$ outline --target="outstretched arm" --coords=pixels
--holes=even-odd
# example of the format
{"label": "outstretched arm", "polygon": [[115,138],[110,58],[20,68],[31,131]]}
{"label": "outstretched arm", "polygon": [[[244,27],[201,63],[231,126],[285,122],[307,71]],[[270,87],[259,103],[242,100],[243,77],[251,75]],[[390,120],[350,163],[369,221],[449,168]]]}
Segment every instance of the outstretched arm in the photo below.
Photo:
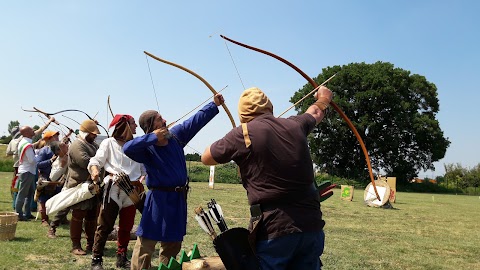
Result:
{"label": "outstretched arm", "polygon": [[208,146],[205,150],[201,157],[201,160],[204,165],[215,165],[219,163],[213,159],[210,149],[210,146]]}
{"label": "outstretched arm", "polygon": [[35,136],[41,135],[46,128],[53,122],[55,122],[55,118],[51,116],[45,125],[34,131]]}
{"label": "outstretched arm", "polygon": [[318,100],[308,108],[306,112],[314,117],[316,121],[316,124],[320,123],[323,119],[325,115],[325,111],[328,107],[332,99],[332,92],[327,88],[323,86],[319,88],[319,90],[315,94],[315,98]]}

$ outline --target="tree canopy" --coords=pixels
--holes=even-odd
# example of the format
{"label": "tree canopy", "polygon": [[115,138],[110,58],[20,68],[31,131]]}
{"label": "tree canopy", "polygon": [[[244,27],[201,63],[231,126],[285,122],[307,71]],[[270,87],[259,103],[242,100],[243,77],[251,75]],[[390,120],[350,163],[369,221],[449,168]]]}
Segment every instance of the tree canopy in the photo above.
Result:
{"label": "tree canopy", "polygon": [[463,167],[459,162],[455,164],[444,164],[445,169],[445,173],[444,177],[447,182],[452,186],[463,189],[468,187],[472,187],[476,188],[480,186],[480,164],[478,164],[472,168]]}
{"label": "tree canopy", "polygon": [[[373,170],[397,177],[397,181],[405,182],[415,176],[422,170],[435,170],[433,163],[443,158],[450,143],[443,133],[436,118],[439,108],[436,85],[427,81],[425,77],[400,68],[395,68],[393,64],[385,62],[377,62],[373,64],[359,63],[325,68],[314,80],[320,84],[335,73],[336,77],[326,85],[334,94],[333,100],[348,116],[364,141],[369,153]],[[362,179],[368,179],[368,171],[364,155],[353,133],[338,113],[329,109],[326,117],[309,136],[309,142],[314,162],[325,171],[338,176]],[[313,89],[311,85],[306,85],[289,100],[293,103],[299,100]],[[314,101],[312,96],[296,107],[297,112],[303,113]]]}
{"label": "tree canopy", "polygon": [[186,161],[201,161],[201,157],[198,153],[194,153],[192,154],[187,154],[185,155]]}
{"label": "tree canopy", "polygon": [[13,120],[15,121],[10,121],[8,125],[8,129],[7,129],[9,133],[11,133],[14,127],[19,127],[20,125],[19,121],[17,120]]}

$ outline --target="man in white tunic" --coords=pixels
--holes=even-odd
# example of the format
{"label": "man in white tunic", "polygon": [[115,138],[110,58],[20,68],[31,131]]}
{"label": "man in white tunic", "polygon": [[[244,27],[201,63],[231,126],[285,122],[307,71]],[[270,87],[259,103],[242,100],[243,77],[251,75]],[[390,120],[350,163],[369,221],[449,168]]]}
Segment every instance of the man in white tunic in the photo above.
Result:
{"label": "man in white tunic", "polygon": [[133,226],[135,218],[136,208],[129,196],[118,186],[115,175],[122,173],[122,172],[128,175],[133,186],[138,187],[139,191],[143,191],[143,184],[138,180],[143,178],[145,174],[142,164],[134,161],[125,155],[122,148],[125,142],[132,139],[137,126],[133,117],[129,115],[116,114],[109,127],[116,126],[111,137],[103,140],[94,157],[90,159],[88,167],[92,180],[99,182],[100,169],[104,168],[107,175],[103,178],[104,188],[103,204],[100,210],[92,253],[92,258],[91,269],[99,270],[104,269],[102,265],[105,245],[108,236],[113,229],[117,216],[119,216],[119,228],[117,242],[117,258],[116,267],[123,268],[130,268],[130,263],[126,256],[128,244],[130,239],[130,232]]}

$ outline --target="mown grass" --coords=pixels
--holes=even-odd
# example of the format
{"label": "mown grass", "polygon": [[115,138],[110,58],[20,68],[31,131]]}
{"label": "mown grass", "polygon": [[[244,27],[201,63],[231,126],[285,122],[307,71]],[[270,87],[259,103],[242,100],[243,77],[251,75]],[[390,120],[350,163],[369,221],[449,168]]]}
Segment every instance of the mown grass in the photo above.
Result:
{"label": "mown grass", "polygon": [[[480,232],[480,197],[465,196],[411,193],[398,192],[394,210],[368,207],[363,203],[363,190],[356,189],[353,202],[340,201],[338,188],[333,197],[321,204],[326,222],[326,246],[322,259],[325,269],[436,269],[480,269]],[[89,269],[90,256],[78,257],[70,254],[70,243],[68,227],[61,227],[58,231],[59,238],[51,240],[46,237],[47,229],[41,226],[39,221],[18,223],[15,240],[0,242],[0,269]],[[189,197],[189,208],[187,233],[182,248],[189,252],[196,242],[202,256],[216,255],[210,239],[199,227],[193,216],[193,209],[200,205],[206,208],[206,204],[212,197],[222,206],[228,227],[247,227],[249,213],[245,191],[240,184],[215,184],[215,189],[209,189],[207,183],[194,182]],[[11,211],[11,199],[9,189],[11,173],[0,173],[0,211]],[[105,259],[105,269],[114,269],[115,259],[115,242],[108,242]],[[135,241],[130,241],[129,257]],[[137,215],[136,224],[141,216]]]}
{"label": "mown grass", "polygon": [[13,158],[14,157],[5,155],[7,146],[6,144],[0,144],[0,172],[13,172]]}

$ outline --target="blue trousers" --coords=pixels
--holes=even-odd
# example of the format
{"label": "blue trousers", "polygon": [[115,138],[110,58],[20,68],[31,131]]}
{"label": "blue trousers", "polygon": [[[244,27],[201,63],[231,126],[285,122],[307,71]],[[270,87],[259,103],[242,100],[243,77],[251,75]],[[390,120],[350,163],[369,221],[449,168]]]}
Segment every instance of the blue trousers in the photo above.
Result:
{"label": "blue trousers", "polygon": [[[15,211],[19,214],[19,218],[22,218],[23,215],[28,218],[31,214],[31,203],[35,190],[35,175],[29,172],[26,172],[19,175],[19,179],[20,183],[19,190],[17,194],[15,207]],[[23,212],[23,208],[25,209],[25,213]]]}
{"label": "blue trousers", "polygon": [[[30,209],[31,207],[31,212],[37,212],[37,202],[35,202],[33,198],[31,198]],[[16,206],[16,199],[18,192],[13,192],[13,196],[12,207],[15,212]],[[36,180],[34,184],[34,190],[36,187]]]}
{"label": "blue trousers", "polygon": [[19,192],[13,192],[13,198],[12,207],[15,212],[16,206],[16,201],[17,193]]}
{"label": "blue trousers", "polygon": [[310,270],[320,270],[322,265],[320,258],[324,249],[325,236],[323,231],[319,231],[317,232],[296,233],[272,239],[257,242],[256,249],[257,256],[259,259],[261,270],[291,270],[295,269]]}

